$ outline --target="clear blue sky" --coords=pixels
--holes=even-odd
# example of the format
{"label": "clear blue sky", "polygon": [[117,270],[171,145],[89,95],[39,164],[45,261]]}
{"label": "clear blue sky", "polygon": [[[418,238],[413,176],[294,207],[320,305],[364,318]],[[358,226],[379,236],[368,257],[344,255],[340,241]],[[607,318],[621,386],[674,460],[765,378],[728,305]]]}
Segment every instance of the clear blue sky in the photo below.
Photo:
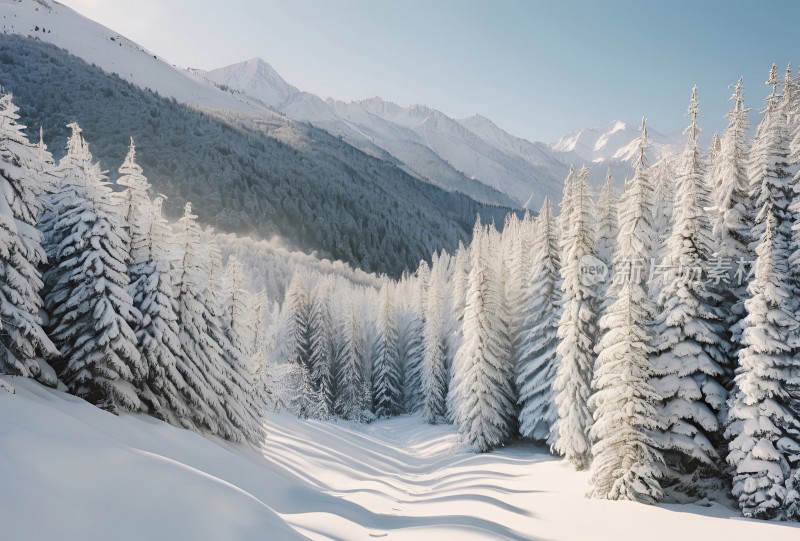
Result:
{"label": "clear blue sky", "polygon": [[403,104],[426,103],[458,118],[478,111],[512,133],[534,140],[550,141],[570,131],[619,119],[636,122],[646,114],[652,127],[666,133],[681,130],[692,83],[699,87],[703,120],[708,132],[722,128],[730,90],[726,87],[743,74],[749,107],[759,108],[767,90],[763,83],[773,61],[783,70],[789,61],[800,65],[800,0],[662,0],[658,2],[610,0],[511,1],[433,0],[284,0],[60,0],[75,9],[134,40],[177,65],[210,69],[258,56],[268,61],[287,81],[306,91],[347,100],[378,96]]}

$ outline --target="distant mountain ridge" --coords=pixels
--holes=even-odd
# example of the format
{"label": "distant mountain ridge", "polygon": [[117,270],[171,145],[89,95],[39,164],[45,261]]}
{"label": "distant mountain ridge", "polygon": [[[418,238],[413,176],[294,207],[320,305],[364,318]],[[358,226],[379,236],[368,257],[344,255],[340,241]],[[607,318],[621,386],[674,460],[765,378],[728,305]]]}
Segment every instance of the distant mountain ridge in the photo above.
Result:
{"label": "distant mountain ridge", "polygon": [[[0,12],[5,17],[3,32],[27,35],[50,42],[103,69],[139,86],[200,108],[267,117],[276,112],[324,130],[366,153],[394,164],[413,176],[449,191],[459,191],[478,201],[501,206],[538,208],[545,195],[558,200],[569,164],[591,166],[590,178],[597,185],[609,166],[620,183],[627,172],[639,126],[617,121],[600,128],[589,128],[566,136],[552,144],[528,141],[510,134],[480,114],[456,120],[427,105],[402,106],[377,97],[350,102],[323,98],[301,90],[287,82],[264,60],[256,58],[214,70],[180,69],[135,43],[52,0],[16,0],[0,4]],[[651,130],[653,145],[650,151],[654,162],[678,148],[674,141]]]}
{"label": "distant mountain ridge", "polygon": [[[255,59],[202,73],[212,82],[224,89],[243,93],[296,120],[307,122],[326,130],[369,152],[376,153],[376,147],[390,155],[419,177],[449,189],[461,191],[477,199],[492,203],[505,204],[495,193],[480,193],[474,184],[466,185],[464,177],[509,196],[515,205],[537,209],[546,195],[558,200],[564,178],[571,163],[577,166],[585,164],[592,168],[591,179],[598,184],[605,176],[607,167],[620,179],[628,172],[639,135],[638,126],[619,121],[597,128],[590,128],[570,134],[551,144],[529,141],[506,132],[489,119],[478,114],[456,120],[433,108],[418,104],[405,107],[378,97],[348,102],[330,98],[326,100],[298,89],[285,81],[265,60]],[[650,129],[651,145],[648,152],[653,162],[676,152],[679,146],[673,139]]]}

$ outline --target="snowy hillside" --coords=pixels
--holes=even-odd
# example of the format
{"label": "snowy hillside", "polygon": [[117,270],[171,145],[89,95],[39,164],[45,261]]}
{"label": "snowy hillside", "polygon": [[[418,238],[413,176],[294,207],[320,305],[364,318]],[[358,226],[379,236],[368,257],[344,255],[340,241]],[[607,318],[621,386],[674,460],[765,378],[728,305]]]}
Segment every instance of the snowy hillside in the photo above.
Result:
{"label": "snowy hillside", "polygon": [[224,92],[189,72],[172,66],[165,60],[115,32],[52,0],[1,0],[0,7],[4,33],[31,36],[65,49],[89,63],[93,63],[108,73],[113,73],[143,88],[149,88],[163,95],[185,103],[191,103],[207,108],[254,112],[264,110],[262,106],[244,96],[237,96]]}
{"label": "snowy hillside", "polygon": [[0,389],[0,487],[0,537],[17,541],[108,539],[123,540],[157,539],[198,540],[313,539],[365,540],[379,538],[402,540],[587,539],[640,540],[646,530],[646,539],[768,539],[775,541],[797,539],[799,525],[737,519],[737,512],[723,505],[646,505],[585,499],[587,477],[534,447],[518,445],[484,456],[463,451],[451,426],[424,426],[417,418],[405,416],[368,425],[300,421],[291,416],[274,414],[265,425],[268,435],[260,451],[175,428],[148,417],[126,414],[116,417],[74,397],[45,388],[28,379],[1,377],[17,390],[13,395]]}

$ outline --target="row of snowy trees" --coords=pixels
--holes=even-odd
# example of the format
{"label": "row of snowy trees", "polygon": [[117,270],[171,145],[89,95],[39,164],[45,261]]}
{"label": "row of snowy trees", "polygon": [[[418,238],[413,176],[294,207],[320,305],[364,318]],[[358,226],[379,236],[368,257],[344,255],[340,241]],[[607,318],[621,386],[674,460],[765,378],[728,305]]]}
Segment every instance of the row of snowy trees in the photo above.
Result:
{"label": "row of snowy trees", "polygon": [[269,333],[263,328],[264,298],[247,292],[241,266],[232,258],[225,269],[213,233],[200,227],[188,204],[175,232],[161,215],[162,198],[150,199],[150,185],[136,161],[133,140],[120,172],[115,192],[91,154],[78,126],[72,123],[66,156],[56,165],[41,141],[33,145],[25,136],[10,93],[0,98],[0,149],[2,193],[0,200],[0,373],[31,377],[51,386],[63,386],[75,394],[111,411],[144,411],[177,425],[238,441],[259,439],[259,416],[266,406],[264,362]]}
{"label": "row of snowy trees", "polygon": [[[569,172],[558,217],[548,200],[535,218],[510,215],[501,231],[477,222],[470,247],[461,246],[454,256],[435,254],[431,266],[423,262],[415,274],[385,285],[378,295],[368,289],[357,304],[294,287],[283,312],[290,315],[293,355],[282,354],[305,371],[308,391],[323,396],[324,416],[368,410],[380,417],[419,411],[429,422],[452,421],[477,451],[489,451],[518,435],[547,444],[579,469],[591,468],[592,497],[654,502],[664,498],[666,489],[697,494],[721,481],[729,483],[745,516],[797,518],[800,511],[800,247],[800,83],[787,74],[781,92],[775,66],[767,83],[773,87],[752,143],[741,80],[735,86],[728,126],[721,138],[715,136],[707,153],[700,151],[697,89],[692,89],[685,151],[650,167],[645,156],[647,137],[644,121],[633,173],[619,195],[610,175],[598,195],[589,187],[586,167]],[[328,325],[313,316],[319,303],[348,303]]]}

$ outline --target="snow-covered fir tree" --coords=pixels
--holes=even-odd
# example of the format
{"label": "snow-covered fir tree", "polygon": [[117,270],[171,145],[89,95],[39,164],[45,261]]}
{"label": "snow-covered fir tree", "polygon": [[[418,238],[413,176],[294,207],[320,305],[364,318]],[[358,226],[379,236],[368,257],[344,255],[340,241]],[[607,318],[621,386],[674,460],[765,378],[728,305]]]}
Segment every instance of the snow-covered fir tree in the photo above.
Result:
{"label": "snow-covered fir tree", "polygon": [[712,196],[712,237],[715,250],[711,267],[718,266],[719,278],[708,278],[718,281],[716,289],[720,296],[719,311],[722,316],[724,339],[721,343],[725,354],[724,381],[726,385],[732,380],[737,360],[739,337],[737,324],[744,316],[744,300],[746,296],[746,273],[741,272],[752,259],[752,253],[749,247],[752,216],[748,209],[749,181],[747,171],[748,156],[749,110],[744,107],[741,77],[736,84],[732,98],[734,108],[727,114],[728,125],[720,141],[720,148],[709,174],[708,184],[714,188]]}
{"label": "snow-covered fir tree", "polygon": [[[664,159],[651,168],[651,174],[653,187],[652,194],[653,232],[654,230],[653,245],[650,256],[660,263],[666,249],[666,242],[670,235],[672,225],[675,191],[674,180],[676,176],[675,165],[671,159]],[[651,292],[655,298],[663,282],[657,276],[650,285]]]}
{"label": "snow-covered fir tree", "polygon": [[403,411],[403,397],[402,380],[396,316],[394,302],[394,292],[391,284],[384,284],[380,292],[380,302],[377,326],[377,333],[375,361],[372,368],[372,377],[373,409],[376,416],[381,417],[395,416]]}
{"label": "snow-covered fir tree", "polygon": [[50,386],[56,386],[57,375],[48,362],[58,356],[58,351],[43,329],[39,313],[43,305],[41,294],[43,283],[37,266],[46,260],[41,233],[35,229],[42,207],[39,196],[43,194],[48,182],[44,175],[45,163],[51,159],[44,149],[31,144],[23,134],[24,127],[19,122],[18,108],[14,105],[12,94],[0,96],[0,221],[0,328],[0,372],[27,377],[33,377]]}
{"label": "snow-covered fir tree", "polygon": [[532,250],[532,261],[527,279],[524,284],[522,322],[515,346],[516,358],[516,385],[518,392],[520,434],[533,440],[550,443],[551,430],[557,419],[557,413],[552,386],[557,370],[556,348],[558,343],[557,337],[561,299],[559,254],[552,205],[546,197],[536,220],[535,239]]}
{"label": "snow-covered fir tree", "polygon": [[333,285],[329,279],[323,277],[317,283],[311,293],[309,317],[309,367],[311,382],[321,399],[320,409],[324,418],[330,417],[333,413],[335,397],[335,385],[333,361],[335,357],[336,340],[332,309],[332,291]]}
{"label": "snow-covered fir tree", "polygon": [[149,197],[150,183],[143,173],[142,169],[135,160],[136,153],[132,137],[126,158],[119,170],[120,176],[115,183],[123,189],[113,195],[119,199],[119,214],[122,218],[127,234],[123,239],[127,242],[127,248],[130,254],[129,274],[132,284],[136,283],[141,271],[141,267],[147,263],[149,249],[147,236],[152,216],[151,202]]}
{"label": "snow-covered fir tree", "polygon": [[207,278],[205,290],[206,312],[206,330],[210,338],[217,344],[222,360],[220,367],[222,374],[220,381],[224,389],[224,397],[222,404],[230,421],[247,440],[256,441],[260,434],[257,408],[253,400],[252,383],[248,366],[249,359],[230,338],[229,330],[226,325],[224,308],[225,288],[225,272],[220,253],[218,241],[206,231],[202,236],[204,251],[203,261]]}
{"label": "snow-covered fir tree", "polygon": [[553,449],[575,465],[579,469],[584,469],[589,465],[591,453],[589,433],[593,418],[587,404],[591,389],[594,349],[597,330],[597,318],[598,302],[596,289],[583,268],[594,255],[594,240],[595,226],[592,213],[591,193],[588,183],[588,169],[584,167],[578,173],[567,196],[571,199],[571,221],[562,238],[563,254],[561,269],[562,310],[558,326],[557,371],[553,386],[558,416],[554,429]]}
{"label": "snow-covered fir tree", "polygon": [[412,281],[413,287],[411,303],[412,317],[408,328],[404,347],[402,352],[404,377],[403,381],[404,393],[404,407],[407,412],[417,412],[421,406],[422,368],[424,361],[424,338],[426,293],[430,276],[430,267],[426,261],[421,261],[414,280]]}
{"label": "snow-covered fir tree", "polygon": [[566,258],[566,254],[568,250],[569,242],[566,235],[559,234],[567,231],[571,227],[572,221],[573,199],[572,197],[574,185],[576,178],[576,173],[573,165],[571,164],[567,177],[565,178],[561,200],[559,204],[559,213],[557,220],[559,235],[559,242],[560,256],[562,260]]}
{"label": "snow-covered fir tree", "polygon": [[609,295],[613,301],[600,321],[602,336],[596,348],[598,355],[594,365],[593,394],[588,402],[595,420],[590,432],[592,440],[591,496],[600,499],[628,500],[654,502],[663,497],[659,480],[662,474],[663,458],[650,434],[659,427],[658,407],[661,398],[650,383],[655,371],[650,360],[652,338],[651,329],[654,308],[648,296],[647,280],[654,233],[652,226],[652,186],[645,156],[646,142],[646,125],[643,119],[641,136],[633,177],[627,184],[620,202],[618,243],[614,258],[615,277]]}
{"label": "snow-covered fir tree", "polygon": [[451,320],[453,325],[451,331],[448,349],[451,359],[449,371],[448,389],[446,401],[446,412],[449,421],[456,424],[458,382],[456,375],[463,372],[457,365],[460,359],[458,353],[463,342],[463,320],[465,311],[470,269],[469,265],[470,255],[469,250],[460,243],[454,258],[452,274],[452,294],[450,306],[452,316]]}
{"label": "snow-covered fir tree", "polygon": [[755,277],[748,287],[750,297],[745,301],[746,317],[743,325],[742,342],[743,348],[739,353],[739,364],[729,404],[728,424],[725,434],[729,441],[728,461],[734,469],[733,494],[745,516],[760,518],[786,517],[789,504],[798,494],[790,492],[787,481],[791,479],[792,469],[798,469],[800,419],[787,391],[787,385],[796,379],[800,364],[794,356],[789,341],[799,325],[790,306],[791,286],[789,282],[788,255],[789,247],[784,237],[778,233],[779,219],[767,200],[759,215],[763,226],[757,253]]}
{"label": "snow-covered fir tree", "polygon": [[195,419],[202,419],[201,427],[213,425],[213,412],[209,410],[202,396],[196,390],[205,386],[200,375],[192,371],[183,355],[179,334],[178,320],[175,310],[176,297],[172,282],[172,269],[174,261],[174,243],[169,226],[161,214],[162,199],[158,198],[151,204],[147,201],[152,213],[145,236],[147,253],[146,259],[140,263],[137,281],[131,285],[134,305],[141,311],[142,319],[136,333],[142,358],[147,367],[146,385],[148,394],[144,397],[153,414],[176,425],[196,429]]}
{"label": "snow-covered fir tree", "polygon": [[767,84],[772,86],[772,93],[767,97],[762,119],[757,128],[755,138],[750,153],[749,173],[750,207],[754,217],[753,228],[751,232],[751,242],[762,237],[766,221],[765,216],[758,216],[758,212],[763,212],[768,201],[778,221],[777,229],[773,232],[782,236],[790,243],[792,218],[788,209],[793,197],[792,177],[790,173],[788,159],[789,149],[786,102],[782,102],[781,97],[777,90],[779,82],[776,65],[772,65]]}
{"label": "snow-covered fir tree", "polygon": [[354,302],[350,302],[345,309],[340,322],[339,332],[342,339],[342,346],[336,360],[335,369],[337,385],[337,391],[335,407],[336,414],[345,419],[360,420],[367,405],[366,401],[365,388],[366,384],[363,367],[366,354],[366,346],[362,319]]}
{"label": "snow-covered fir tree", "polygon": [[688,113],[691,123],[687,129],[688,141],[684,151],[678,177],[675,182],[676,192],[671,234],[666,244],[664,264],[669,264],[658,299],[657,336],[654,342],[654,366],[657,376],[651,384],[664,400],[660,403],[661,426],[656,440],[666,459],[670,476],[694,470],[698,464],[715,469],[718,457],[712,442],[719,430],[717,414],[727,398],[725,389],[717,380],[723,373],[719,317],[716,311],[717,299],[704,273],[713,250],[709,222],[707,218],[708,196],[704,183],[704,171],[698,140],[700,130],[697,121],[699,110],[697,90],[693,87]]}
{"label": "snow-covered fir tree", "polygon": [[461,436],[478,452],[485,452],[504,444],[512,435],[515,428],[515,400],[513,382],[513,372],[510,361],[510,347],[503,315],[504,298],[497,255],[498,247],[492,246],[492,236],[478,221],[475,226],[471,248],[471,266],[463,327],[463,343],[457,354],[455,379],[456,393],[456,419]]}
{"label": "snow-covered fir tree", "polygon": [[426,317],[423,331],[424,347],[424,358],[421,374],[422,391],[421,414],[428,423],[435,424],[446,414],[446,397],[449,381],[449,375],[447,361],[448,336],[444,319],[444,309],[446,297],[447,269],[447,260],[441,256],[432,267],[426,297],[425,313]]}
{"label": "snow-covered fir tree", "polygon": [[46,292],[45,307],[50,316],[49,333],[62,355],[58,366],[61,378],[73,393],[112,411],[138,410],[142,405],[136,388],[141,388],[147,375],[147,368],[137,348],[137,339],[133,329],[141,318],[128,291],[129,281],[127,273],[128,256],[118,222],[113,216],[117,211],[107,179],[93,161],[78,125],[73,123],[68,126],[72,131],[67,147],[68,152],[59,165],[59,180],[54,193],[47,200],[47,212],[52,213],[48,222],[52,228],[47,237],[47,250],[51,265],[45,275]]}
{"label": "snow-covered fir tree", "polygon": [[290,283],[285,296],[284,306],[287,313],[287,327],[283,345],[286,349],[288,356],[285,360],[303,366],[309,371],[311,332],[310,313],[311,305],[304,274],[296,271]]}
{"label": "snow-covered fir tree", "polygon": [[202,399],[214,416],[193,409],[195,423],[202,429],[232,440],[242,440],[245,435],[229,420],[224,403],[228,401],[223,353],[209,331],[209,325],[215,325],[214,315],[210,312],[205,294],[208,279],[205,261],[206,250],[201,244],[202,232],[190,203],[187,203],[179,223],[180,230],[178,237],[180,258],[177,265],[174,284],[177,295],[175,310],[178,320],[180,341],[182,350],[184,377],[194,393]]}
{"label": "snow-covered fir tree", "polygon": [[619,195],[609,167],[605,182],[601,188],[598,200],[594,208],[596,231],[595,255],[610,269],[612,264],[614,247],[615,247],[618,233],[618,209]]}

